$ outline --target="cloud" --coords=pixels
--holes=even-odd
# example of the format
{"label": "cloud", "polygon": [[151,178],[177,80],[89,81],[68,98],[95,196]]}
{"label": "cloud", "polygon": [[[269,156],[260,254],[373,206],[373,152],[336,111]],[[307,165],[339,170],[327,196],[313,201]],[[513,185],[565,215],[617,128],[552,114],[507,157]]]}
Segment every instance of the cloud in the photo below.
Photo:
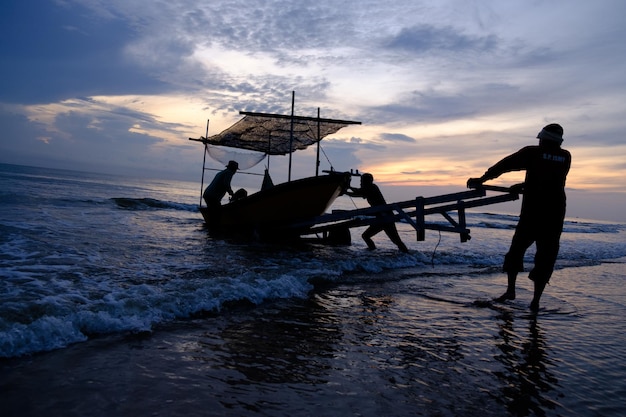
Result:
{"label": "cloud", "polygon": [[408,136],[402,134],[392,133],[384,133],[379,136],[385,141],[394,142],[416,143],[416,140]]}
{"label": "cloud", "polygon": [[22,2],[11,2],[11,10],[2,10],[1,26],[8,32],[0,59],[3,74],[0,78],[0,89],[3,93],[3,101],[17,103],[50,102],[70,97],[102,94],[139,93],[150,91],[166,92],[167,86],[148,74],[123,54],[123,46],[135,33],[122,21],[99,21],[81,13],[66,13],[53,2],[42,2],[35,7]]}
{"label": "cloud", "polygon": [[494,35],[478,36],[472,36],[463,34],[459,30],[452,27],[437,27],[427,24],[420,24],[420,25],[404,28],[396,35],[387,42],[385,46],[394,49],[404,50],[419,55],[426,53],[431,53],[440,54],[445,52],[460,53],[480,53],[492,51],[497,47],[497,39]]}
{"label": "cloud", "polygon": [[[399,173],[427,182],[456,181],[455,173],[484,169],[504,154],[532,141],[543,124],[558,121],[565,127],[566,144],[574,154],[573,182],[614,183],[608,172],[596,167],[611,167],[617,179],[626,174],[615,155],[623,155],[626,72],[626,28],[622,23],[626,3],[610,0],[603,2],[469,2],[458,0],[427,1],[321,0],[311,3],[270,0],[251,2],[247,0],[212,1],[174,0],[166,2],[114,0],[60,0],[31,4],[16,1],[0,3],[0,106],[2,158],[54,158],[58,160],[108,163],[142,169],[155,166],[191,167],[199,161],[197,149],[186,137],[203,135],[207,118],[214,134],[238,120],[240,110],[288,114],[291,110],[291,92],[296,91],[296,114],[327,117],[362,121],[363,126],[351,126],[321,143],[334,167],[369,167],[384,179],[399,182]],[[576,166],[584,166],[585,174],[578,174]]]}
{"label": "cloud", "polygon": [[[161,122],[152,115],[89,98],[83,99],[66,100],[58,104],[28,106],[23,113],[31,115],[29,117],[19,114],[14,107],[4,106],[0,107],[0,120],[7,128],[0,139],[0,149],[9,161],[30,164],[35,164],[46,159],[55,166],[87,168],[106,171],[108,167],[115,167],[116,172],[145,171],[158,171],[165,165],[154,162],[168,160],[176,154],[182,155],[191,147],[188,143],[172,144],[172,138],[181,138],[181,132],[189,126],[173,123]],[[171,169],[180,164],[172,162],[167,168]]]}

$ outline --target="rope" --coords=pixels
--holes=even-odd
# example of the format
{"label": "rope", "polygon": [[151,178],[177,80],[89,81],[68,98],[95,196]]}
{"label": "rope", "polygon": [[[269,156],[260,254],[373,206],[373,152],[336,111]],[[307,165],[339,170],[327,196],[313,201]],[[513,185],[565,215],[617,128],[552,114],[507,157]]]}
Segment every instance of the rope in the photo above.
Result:
{"label": "rope", "polygon": [[325,157],[326,157],[327,161],[329,164],[331,168],[332,169],[333,169],[333,165],[325,152],[323,148],[320,143],[320,149]]}
{"label": "rope", "polygon": [[441,230],[439,230],[439,238],[437,243],[433,251],[431,258],[431,265],[434,269],[434,257],[437,249],[441,241]]}
{"label": "rope", "polygon": [[[249,175],[258,176],[264,176],[264,174],[248,172],[241,171],[237,170],[237,174]],[[224,169],[222,168],[204,168],[205,171],[221,171]]]}
{"label": "rope", "polygon": [[348,195],[348,196],[350,199],[355,209],[358,209],[359,208],[356,204],[353,198],[351,197],[353,196]]}

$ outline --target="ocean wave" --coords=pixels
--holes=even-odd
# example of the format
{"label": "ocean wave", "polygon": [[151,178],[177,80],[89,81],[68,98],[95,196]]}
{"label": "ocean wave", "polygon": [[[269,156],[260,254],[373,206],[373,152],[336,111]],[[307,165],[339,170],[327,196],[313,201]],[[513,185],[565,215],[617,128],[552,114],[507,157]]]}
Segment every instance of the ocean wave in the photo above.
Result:
{"label": "ocean wave", "polygon": [[[565,218],[563,233],[581,233],[590,234],[607,233],[611,234],[615,233],[619,233],[626,230],[626,224],[608,222],[579,220]],[[475,228],[501,229],[503,230],[515,228],[519,220],[519,216],[506,214],[484,213],[472,213],[468,218],[468,227]]]}
{"label": "ocean wave", "polygon": [[[161,265],[153,266],[147,253],[141,258],[128,257],[128,263],[111,267],[100,257],[90,258],[87,252],[79,259],[65,254],[63,259],[52,259],[57,252],[48,253],[41,264],[35,265],[36,258],[12,251],[12,260],[4,259],[8,274],[2,285],[3,303],[0,307],[0,357],[16,357],[62,348],[102,334],[151,331],[158,325],[199,315],[219,313],[233,305],[257,305],[271,300],[307,297],[316,283],[341,283],[349,273],[360,274],[361,280],[375,279],[377,272],[424,266],[431,258],[419,252],[404,255],[396,250],[381,249],[373,253],[352,247],[332,248],[305,245],[301,248],[259,245],[235,245],[216,241],[211,247],[211,257],[203,257],[201,248],[183,260],[183,252],[172,258],[161,258]],[[23,242],[22,246],[32,247],[31,243]],[[104,248],[94,247],[94,254]],[[14,239],[6,245],[19,243]]]}
{"label": "ocean wave", "polygon": [[[155,266],[147,253],[142,257],[129,257],[126,263],[111,267],[99,257],[89,258],[89,253],[80,252],[83,265],[77,264],[80,260],[65,253],[63,259],[46,257],[44,264],[34,265],[36,258],[13,252],[13,258],[4,260],[8,275],[3,282],[4,301],[0,308],[0,357],[17,357],[62,348],[74,343],[82,342],[96,335],[129,332],[133,333],[151,331],[161,324],[208,314],[220,314],[234,304],[258,305],[276,299],[306,298],[318,284],[345,285],[388,279],[403,279],[409,270],[412,277],[425,276],[430,272],[442,277],[453,275],[485,275],[499,272],[503,254],[500,242],[494,243],[494,251],[463,244],[443,242],[442,248],[433,247],[431,238],[418,251],[412,244],[411,253],[404,254],[391,247],[381,238],[381,248],[369,252],[360,241],[351,246],[334,248],[316,245],[299,247],[233,244],[214,242],[209,246],[211,254],[204,257],[201,249],[176,252],[172,258],[160,256],[160,264]],[[567,268],[592,264],[607,253],[594,254],[595,249],[602,250],[602,245],[588,245],[589,249],[583,256],[576,246],[565,244],[557,268]],[[532,261],[532,252],[526,258],[529,266]],[[18,241],[4,242],[8,246]],[[94,254],[104,248],[94,248]]]}
{"label": "ocean wave", "polygon": [[102,297],[96,296],[89,298],[84,291],[67,286],[64,293],[49,294],[38,301],[5,303],[0,321],[0,357],[17,357],[62,348],[71,344],[88,340],[91,336],[111,333],[152,331],[155,326],[176,319],[185,319],[202,314],[219,312],[229,304],[245,302],[257,305],[271,299],[305,297],[314,286],[297,274],[285,273],[276,277],[250,272],[237,276],[214,277],[210,280],[198,273],[195,278],[188,274],[182,279],[173,279],[163,285],[145,284],[131,285],[109,290]]}
{"label": "ocean wave", "polygon": [[199,211],[197,205],[166,201],[150,198],[135,198],[119,197],[110,199],[120,208],[128,210],[145,210],[166,209],[179,210],[193,212]]}
{"label": "ocean wave", "polygon": [[515,224],[507,224],[491,222],[485,222],[487,221],[483,222],[479,222],[471,225],[473,227],[479,227],[491,229],[502,229],[504,230],[515,229]]}
{"label": "ocean wave", "polygon": [[626,225],[615,223],[592,222],[568,220],[564,224],[564,233],[571,233],[596,234],[600,233],[603,234],[612,234],[619,233],[626,230]]}

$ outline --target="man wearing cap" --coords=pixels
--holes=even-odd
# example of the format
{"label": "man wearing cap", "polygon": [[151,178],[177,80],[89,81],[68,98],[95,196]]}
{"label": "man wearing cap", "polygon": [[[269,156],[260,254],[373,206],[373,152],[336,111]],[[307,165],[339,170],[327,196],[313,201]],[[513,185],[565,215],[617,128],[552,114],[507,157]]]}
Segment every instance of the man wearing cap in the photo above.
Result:
{"label": "man wearing cap", "polygon": [[513,171],[526,170],[525,181],[523,185],[523,199],[519,219],[510,248],[504,259],[503,270],[508,275],[508,284],[506,292],[495,301],[515,300],[515,286],[517,274],[523,270],[523,258],[526,251],[532,244],[537,244],[533,267],[528,276],[534,283],[534,294],[530,307],[534,311],[538,311],[540,298],[552,274],[558,253],[560,237],[562,231],[566,208],[565,184],[571,163],[571,154],[566,150],[561,148],[563,137],[563,128],[557,124],[549,124],[538,133],[539,144],[535,146],[528,146],[506,157],[488,169],[482,177],[469,179],[466,185],[470,188],[480,187],[484,182],[498,177],[504,173]]}
{"label": "man wearing cap", "polygon": [[233,192],[231,185],[231,181],[238,168],[238,162],[230,160],[226,168],[226,169],[219,172],[205,190],[203,196],[209,210],[209,217],[210,221],[209,228],[212,232],[218,231],[219,225],[219,220],[221,212],[221,201],[227,192],[232,196]]}

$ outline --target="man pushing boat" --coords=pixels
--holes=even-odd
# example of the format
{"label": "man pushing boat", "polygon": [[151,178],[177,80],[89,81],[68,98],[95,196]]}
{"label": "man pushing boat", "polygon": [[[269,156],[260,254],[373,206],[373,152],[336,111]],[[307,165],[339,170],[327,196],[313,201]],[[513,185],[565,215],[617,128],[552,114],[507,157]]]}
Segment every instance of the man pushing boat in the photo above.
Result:
{"label": "man pushing boat", "polygon": [[[350,187],[346,193],[347,195],[365,198],[372,207],[385,205],[387,204],[378,186],[374,184],[372,174],[368,173],[361,174],[361,188],[356,188]],[[405,253],[409,252],[407,247],[402,241],[399,235],[393,218],[387,223],[377,224],[373,224],[367,228],[361,236],[371,251],[377,248],[371,238],[381,231],[385,231],[390,240],[398,246],[399,250]],[[377,213],[377,217],[382,218],[393,215],[389,212]]]}

